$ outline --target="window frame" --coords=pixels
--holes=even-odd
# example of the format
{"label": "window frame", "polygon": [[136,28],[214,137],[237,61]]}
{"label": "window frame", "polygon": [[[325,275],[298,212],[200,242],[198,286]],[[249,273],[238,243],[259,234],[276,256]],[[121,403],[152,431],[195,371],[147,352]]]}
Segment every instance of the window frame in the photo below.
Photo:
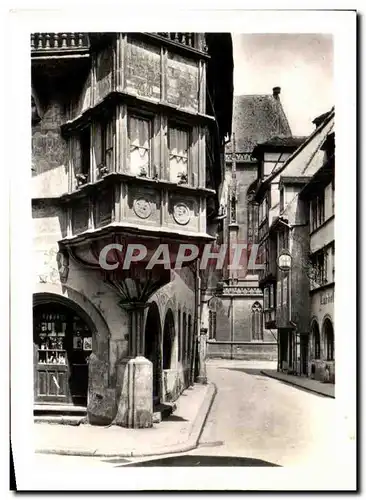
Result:
{"label": "window frame", "polygon": [[[111,172],[115,169],[113,154],[114,154],[114,149],[115,121],[111,115],[107,117],[103,117],[103,119],[99,122],[101,138],[101,162],[108,171]],[[110,160],[110,166],[108,169],[108,164],[107,160],[109,152],[111,153]],[[108,148],[107,146],[109,141],[111,144]],[[108,142],[108,133],[110,137]],[[99,167],[97,164],[97,168]]]}
{"label": "window frame", "polygon": [[[127,164],[129,168],[129,173],[138,177],[142,176],[144,177],[153,178],[154,150],[153,144],[154,124],[154,117],[149,114],[140,113],[133,109],[128,109],[127,112]],[[143,146],[137,146],[148,151],[149,156],[148,163],[148,167],[145,175],[142,170],[144,165],[139,166],[140,170],[139,174],[132,172],[131,165],[131,120],[137,120],[149,123],[148,124],[148,148],[144,148]]]}
{"label": "window frame", "polygon": [[[192,160],[193,133],[193,126],[188,124],[179,122],[172,120],[168,120],[167,129],[167,148],[168,162],[167,169],[168,167],[167,177],[169,181],[174,183],[181,184],[193,185]],[[171,152],[171,136],[170,134],[173,129],[183,132],[187,133],[187,161],[186,182],[180,181],[178,175],[176,180],[172,180],[171,175],[171,156],[182,158],[186,158],[181,155],[173,155]]]}

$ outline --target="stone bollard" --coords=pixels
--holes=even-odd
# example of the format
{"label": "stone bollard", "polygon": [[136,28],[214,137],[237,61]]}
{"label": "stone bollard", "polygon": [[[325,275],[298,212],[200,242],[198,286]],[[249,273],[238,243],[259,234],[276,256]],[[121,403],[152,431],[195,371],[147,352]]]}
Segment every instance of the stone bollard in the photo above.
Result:
{"label": "stone bollard", "polygon": [[122,427],[135,428],[145,428],[152,427],[153,423],[153,365],[149,360],[142,356],[137,357],[123,361],[117,375],[118,378],[117,383],[121,389],[117,413],[113,423]]}

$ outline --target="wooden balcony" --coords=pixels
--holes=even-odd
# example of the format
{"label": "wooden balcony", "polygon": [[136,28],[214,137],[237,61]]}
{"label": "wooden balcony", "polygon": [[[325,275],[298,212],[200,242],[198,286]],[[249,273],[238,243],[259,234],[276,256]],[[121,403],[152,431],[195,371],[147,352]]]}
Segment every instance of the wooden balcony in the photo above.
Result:
{"label": "wooden balcony", "polygon": [[67,33],[31,33],[31,54],[32,58],[63,57],[68,57],[88,53],[90,45],[87,33],[80,33],[71,32]]}
{"label": "wooden balcony", "polygon": [[190,47],[195,48],[195,44],[194,33],[181,33],[177,32],[173,33],[169,33],[165,32],[167,33],[154,33],[157,35],[167,38],[172,41],[186,45]]}
{"label": "wooden balcony", "polygon": [[193,51],[198,51],[207,55],[207,47],[205,41],[205,37],[203,33],[185,32],[155,32],[148,34],[161,39],[165,39],[168,43],[177,47],[184,47],[188,49],[193,49]]}

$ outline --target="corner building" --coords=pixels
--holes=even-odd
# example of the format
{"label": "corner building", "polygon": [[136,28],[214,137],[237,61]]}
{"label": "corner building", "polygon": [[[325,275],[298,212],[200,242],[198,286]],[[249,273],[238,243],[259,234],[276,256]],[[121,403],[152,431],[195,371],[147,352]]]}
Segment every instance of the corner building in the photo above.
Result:
{"label": "corner building", "polygon": [[[231,135],[233,76],[232,42],[230,34],[178,33],[33,33],[31,38],[32,84],[32,199],[35,268],[33,301],[34,389],[35,408],[46,410],[51,406],[61,411],[84,410],[91,424],[113,424],[129,427],[149,427],[158,404],[175,401],[184,389],[193,383],[197,364],[196,345],[200,322],[199,271],[195,260],[176,272],[161,265],[148,269],[146,265],[161,243],[168,244],[173,267],[180,242],[201,245],[213,241],[206,206],[210,206],[210,217],[215,219],[219,205],[217,194],[222,181],[224,143]],[[128,269],[122,269],[129,243],[146,246],[146,256]],[[102,248],[122,244],[122,252],[111,249],[107,254],[108,269],[101,269],[99,258]]]}

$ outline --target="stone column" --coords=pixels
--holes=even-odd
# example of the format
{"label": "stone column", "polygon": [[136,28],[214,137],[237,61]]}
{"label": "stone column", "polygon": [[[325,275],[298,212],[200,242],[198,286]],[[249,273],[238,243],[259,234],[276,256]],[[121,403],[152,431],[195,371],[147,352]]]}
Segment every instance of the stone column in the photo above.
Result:
{"label": "stone column", "polygon": [[203,384],[207,384],[207,378],[206,361],[207,339],[207,328],[201,328],[199,338],[199,375],[197,379],[197,382]]}
{"label": "stone column", "polygon": [[151,362],[144,357],[144,337],[143,326],[144,310],[150,304],[144,303],[128,303],[121,306],[129,311],[130,317],[129,348],[130,356],[122,362],[117,374],[118,380],[117,382],[121,390],[121,394],[119,400],[117,413],[114,423],[123,427],[136,428],[142,428],[151,427],[153,422],[153,366]]}

